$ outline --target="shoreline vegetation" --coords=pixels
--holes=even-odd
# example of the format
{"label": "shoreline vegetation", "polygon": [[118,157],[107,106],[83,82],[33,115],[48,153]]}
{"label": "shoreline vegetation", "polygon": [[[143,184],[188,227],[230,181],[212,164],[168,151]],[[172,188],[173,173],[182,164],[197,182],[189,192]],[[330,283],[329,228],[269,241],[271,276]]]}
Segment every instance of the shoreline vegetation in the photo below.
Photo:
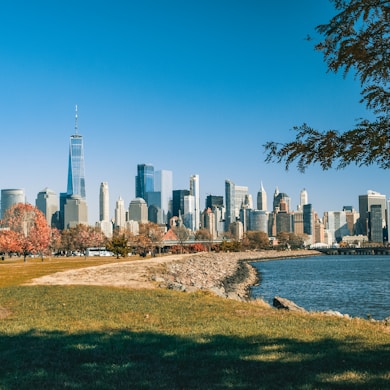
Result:
{"label": "shoreline vegetation", "polygon": [[297,252],[293,251],[279,252],[275,251],[162,256],[148,259],[72,258],[32,259],[24,263],[22,259],[0,262],[0,389],[29,389],[33,388],[72,389],[217,389],[227,388],[258,389],[387,388],[390,380],[388,364],[390,357],[390,331],[388,325],[357,318],[346,319],[315,313],[306,313],[275,309],[257,299],[251,300],[245,295],[247,286],[257,282],[257,274],[251,262],[313,255],[312,251]]}

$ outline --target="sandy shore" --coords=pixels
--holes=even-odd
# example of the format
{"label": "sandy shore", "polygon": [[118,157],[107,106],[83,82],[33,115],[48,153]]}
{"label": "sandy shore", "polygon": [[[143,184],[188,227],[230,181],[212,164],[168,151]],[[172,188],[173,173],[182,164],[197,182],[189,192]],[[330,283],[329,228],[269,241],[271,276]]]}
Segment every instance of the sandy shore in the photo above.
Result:
{"label": "sandy shore", "polygon": [[319,254],[315,251],[300,250],[298,251],[273,251],[226,253],[203,253],[168,256],[95,266],[74,270],[60,272],[32,280],[29,284],[38,285],[90,285],[111,286],[125,288],[168,288],[183,291],[208,290],[220,296],[236,299],[247,299],[248,288],[257,283],[257,274],[254,268],[250,265],[248,261],[264,261],[272,259],[309,256]]}

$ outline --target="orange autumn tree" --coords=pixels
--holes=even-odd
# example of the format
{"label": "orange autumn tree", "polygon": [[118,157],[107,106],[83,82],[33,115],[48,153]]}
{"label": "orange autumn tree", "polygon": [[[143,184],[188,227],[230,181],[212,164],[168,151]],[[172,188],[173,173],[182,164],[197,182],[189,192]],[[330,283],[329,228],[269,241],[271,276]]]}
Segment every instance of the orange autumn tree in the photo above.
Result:
{"label": "orange autumn tree", "polygon": [[28,254],[40,254],[42,257],[44,252],[48,249],[52,234],[51,229],[47,224],[46,219],[43,213],[35,207],[30,204],[18,203],[7,210],[1,222],[0,241],[0,249],[5,252],[16,252],[23,255],[25,261]]}

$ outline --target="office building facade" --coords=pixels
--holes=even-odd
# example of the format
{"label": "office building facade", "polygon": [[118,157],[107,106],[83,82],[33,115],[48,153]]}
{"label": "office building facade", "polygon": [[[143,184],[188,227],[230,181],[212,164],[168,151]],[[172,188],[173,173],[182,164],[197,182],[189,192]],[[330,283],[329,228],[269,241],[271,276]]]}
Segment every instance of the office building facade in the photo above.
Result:
{"label": "office building facade", "polygon": [[188,190],[173,190],[172,195],[172,215],[178,217],[184,214],[184,197],[190,195],[190,191]]}
{"label": "office building facade", "polygon": [[11,208],[14,205],[18,203],[26,203],[26,198],[24,189],[2,189],[1,192],[1,218],[3,218],[7,210]]}
{"label": "office building facade", "polygon": [[86,201],[81,196],[77,195],[71,195],[66,197],[64,208],[64,228],[66,229],[73,228],[80,224],[88,225],[88,211]]}
{"label": "office building facade", "polygon": [[[387,206],[386,196],[379,193],[375,191],[370,190],[364,195],[359,195],[359,212],[360,216],[358,222],[358,233],[360,234],[367,235],[371,241],[371,227],[372,223],[371,218],[371,208],[374,204],[381,207],[381,221],[382,226],[386,225],[386,204]],[[375,209],[375,215],[377,219],[377,209]]]}
{"label": "office building facade", "polygon": [[135,194],[136,198],[141,198],[146,200],[148,192],[154,192],[154,169],[153,165],[149,164],[137,164],[137,175],[135,179],[135,184],[136,192]]}
{"label": "office building facade", "polygon": [[68,196],[73,195],[77,195],[84,199],[86,198],[85,176],[84,159],[84,153],[83,138],[78,132],[78,110],[76,105],[75,124],[75,133],[70,138],[69,152],[68,169],[67,194]]}
{"label": "office building facade", "polygon": [[99,220],[102,221],[109,221],[110,218],[109,213],[109,190],[108,183],[106,182],[102,182],[100,186],[99,197]]}
{"label": "office building facade", "polygon": [[262,182],[261,183],[260,190],[258,191],[257,196],[257,210],[263,211],[267,211],[267,195]]}
{"label": "office building facade", "polygon": [[[160,203],[156,205],[161,209],[163,223],[168,223],[169,219],[172,215],[172,202],[173,180],[173,175],[172,171],[168,170],[160,170],[155,172],[154,187],[154,191],[160,193]],[[151,205],[148,201],[148,206],[152,206]]]}
{"label": "office building facade", "polygon": [[194,229],[192,230],[198,230],[200,227],[200,190],[199,179],[199,175],[195,174],[190,177],[190,193],[194,198]]}
{"label": "office building facade", "polygon": [[124,201],[122,197],[120,196],[116,202],[115,213],[114,221],[115,225],[115,228],[121,229],[125,228],[126,224],[126,211]]}
{"label": "office building facade", "polygon": [[139,223],[147,223],[148,221],[148,209],[146,201],[142,198],[136,198],[130,202],[129,209],[129,220],[135,221]]}
{"label": "office building facade", "polygon": [[45,215],[48,226],[55,227],[59,228],[57,220],[59,209],[59,200],[57,194],[52,190],[48,188],[45,188],[37,194],[37,197],[35,203],[36,207]]}

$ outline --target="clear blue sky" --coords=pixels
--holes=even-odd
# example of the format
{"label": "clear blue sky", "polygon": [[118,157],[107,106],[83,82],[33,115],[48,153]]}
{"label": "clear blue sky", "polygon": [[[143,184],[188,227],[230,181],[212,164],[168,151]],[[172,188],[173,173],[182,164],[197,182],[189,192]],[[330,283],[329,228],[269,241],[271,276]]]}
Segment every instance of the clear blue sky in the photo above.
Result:
{"label": "clear blue sky", "polygon": [[237,1],[233,0],[161,1],[38,1],[17,0],[0,3],[0,85],[1,169],[0,188],[25,188],[28,202],[34,204],[37,193],[47,186],[58,193],[66,191],[69,136],[74,133],[74,106],[79,106],[79,133],[84,136],[87,196],[90,224],[98,218],[99,183],[106,180],[109,184],[112,216],[116,199],[121,195],[127,204],[135,197],[134,181],[137,163],[151,163],[158,169],[173,170],[173,189],[189,188],[189,175],[199,174],[202,200],[206,194],[224,195],[224,179],[231,179],[238,185],[247,185],[254,199],[262,181],[270,199],[276,186],[291,197],[294,209],[298,203],[300,189],[306,188],[315,211],[340,210],[344,204],[358,208],[358,196],[370,189],[390,195],[388,173],[375,168],[349,168],[342,171],[323,172],[317,167],[310,168],[305,174],[298,173],[293,166],[287,173],[280,165],[264,163],[263,144],[269,140],[286,141],[293,138],[292,127],[306,122],[316,128],[345,130],[352,126],[356,119],[368,115],[359,103],[359,84],[350,77],[345,80],[339,75],[328,74],[320,53],[314,51],[312,42],[304,40],[308,33],[315,36],[314,27],[327,21],[334,13],[331,3],[326,0]]}

